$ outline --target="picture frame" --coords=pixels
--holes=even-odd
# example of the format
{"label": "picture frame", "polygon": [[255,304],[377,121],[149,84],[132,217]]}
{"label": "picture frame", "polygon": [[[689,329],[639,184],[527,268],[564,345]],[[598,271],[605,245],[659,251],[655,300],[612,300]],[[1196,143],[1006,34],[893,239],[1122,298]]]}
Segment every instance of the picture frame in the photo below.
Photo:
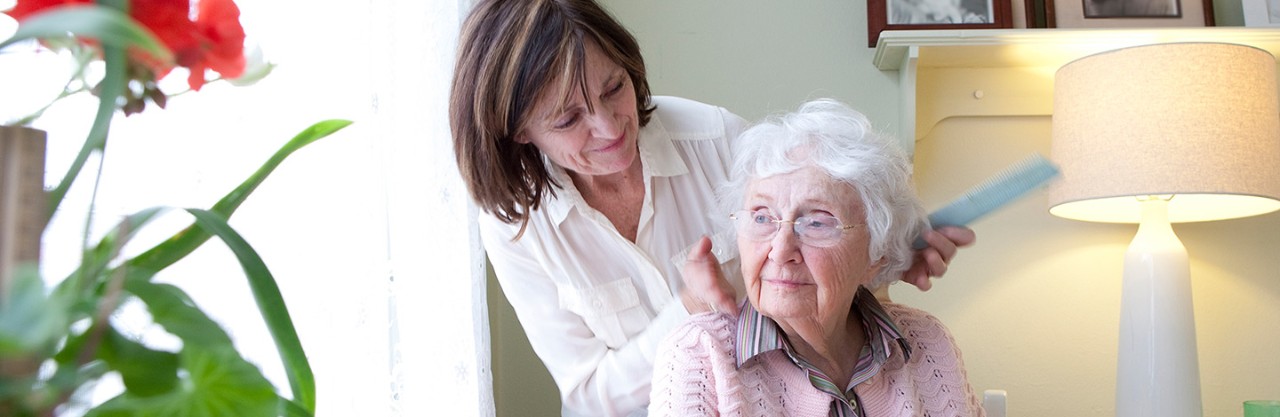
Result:
{"label": "picture frame", "polygon": [[1242,0],[1242,9],[1244,17],[1244,23],[1246,27],[1280,27],[1280,0]]}
{"label": "picture frame", "polygon": [[1011,10],[1011,2],[1020,0],[868,0],[868,47],[876,47],[881,31],[890,30],[980,29],[1000,29],[1013,27],[1013,18]]}
{"label": "picture frame", "polygon": [[[1129,28],[1152,27],[1203,27],[1215,25],[1212,0],[1044,0],[1047,28]],[[1106,1],[1120,4],[1151,3],[1157,1],[1174,5],[1173,10],[1162,13],[1145,13],[1141,7],[1133,8],[1139,11],[1131,14],[1120,11],[1097,8],[1089,11],[1088,4]]]}
{"label": "picture frame", "polygon": [[1045,0],[1011,0],[1011,11],[1013,19],[1012,23],[1012,27],[1016,29],[1037,28],[1047,28],[1045,6]]}

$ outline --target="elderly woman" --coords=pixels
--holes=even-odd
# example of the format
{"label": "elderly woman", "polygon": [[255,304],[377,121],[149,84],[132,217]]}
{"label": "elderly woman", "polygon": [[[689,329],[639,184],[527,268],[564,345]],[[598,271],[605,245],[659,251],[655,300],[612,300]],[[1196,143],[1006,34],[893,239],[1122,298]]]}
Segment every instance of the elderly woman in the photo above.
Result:
{"label": "elderly woman", "polygon": [[[651,393],[650,415],[934,416],[971,416],[983,414],[967,378],[955,342],[940,321],[922,311],[889,302],[880,303],[867,289],[897,280],[912,262],[910,243],[925,227],[922,209],[912,188],[907,160],[896,144],[872,131],[866,117],[835,101],[821,100],[804,104],[797,112],[766,121],[745,131],[734,144],[733,182],[722,191],[723,200],[732,207],[741,267],[748,300],[737,315],[709,313],[696,315],[669,335],[659,347]],[[684,268],[685,275],[715,275],[718,270],[707,267],[715,258],[693,256]]]}

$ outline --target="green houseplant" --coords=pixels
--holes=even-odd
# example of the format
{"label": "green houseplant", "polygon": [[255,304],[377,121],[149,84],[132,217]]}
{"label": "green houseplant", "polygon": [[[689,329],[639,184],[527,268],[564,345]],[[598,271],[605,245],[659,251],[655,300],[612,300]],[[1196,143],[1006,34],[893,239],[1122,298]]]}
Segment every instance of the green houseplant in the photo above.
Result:
{"label": "green houseplant", "polygon": [[[287,142],[252,175],[209,208],[184,208],[194,220],[190,226],[137,256],[123,257],[120,249],[152,220],[170,208],[150,208],[128,216],[92,243],[86,235],[80,266],[49,289],[34,265],[0,265],[13,270],[13,281],[0,290],[0,369],[23,369],[27,371],[0,373],[0,416],[54,416],[72,397],[108,374],[119,374],[125,392],[86,411],[88,416],[309,416],[315,413],[315,381],[308,361],[275,280],[259,255],[226,221],[288,155],[351,124],[344,120],[327,120],[312,125]],[[126,115],[165,105],[171,94],[161,91],[156,82],[176,67],[188,68],[190,90],[197,91],[207,82],[206,69],[219,73],[219,79],[251,81],[267,74],[269,65],[259,72],[245,71],[244,33],[238,21],[239,11],[232,0],[200,0],[195,11],[188,0],[21,0],[7,14],[21,22],[17,34],[0,43],[0,50],[17,42],[38,39],[47,47],[72,49],[82,69],[100,61],[104,69],[98,77],[85,71],[76,73],[61,97],[90,92],[99,98],[92,127],[78,155],[57,186],[48,192],[46,223],[61,206],[71,184],[84,175],[80,172],[91,155],[106,153],[111,121],[119,111]],[[157,273],[175,263],[215,236],[232,250],[246,274],[258,309],[274,340],[288,379],[288,395],[284,395],[236,350],[229,335],[176,286],[152,281]],[[111,322],[110,317],[129,298],[144,304],[154,322],[183,342],[177,350],[153,349]],[[38,114],[18,122],[30,123]]]}

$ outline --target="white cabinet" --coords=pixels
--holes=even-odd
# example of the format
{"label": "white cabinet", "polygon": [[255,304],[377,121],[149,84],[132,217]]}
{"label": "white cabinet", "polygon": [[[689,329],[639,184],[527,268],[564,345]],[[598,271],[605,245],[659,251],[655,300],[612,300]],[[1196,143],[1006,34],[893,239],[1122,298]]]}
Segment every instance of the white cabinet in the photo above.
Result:
{"label": "white cabinet", "polygon": [[1249,45],[1270,51],[1274,55],[1280,54],[1280,28],[1214,27],[1210,28],[1144,29],[1024,29],[884,31],[879,38],[873,63],[880,69],[899,72],[901,104],[898,136],[908,151],[913,151],[915,141],[926,136],[940,120],[955,116],[1043,116],[1052,114],[1053,76],[1060,66],[1077,58],[1123,47],[1172,42],[1222,42]]}

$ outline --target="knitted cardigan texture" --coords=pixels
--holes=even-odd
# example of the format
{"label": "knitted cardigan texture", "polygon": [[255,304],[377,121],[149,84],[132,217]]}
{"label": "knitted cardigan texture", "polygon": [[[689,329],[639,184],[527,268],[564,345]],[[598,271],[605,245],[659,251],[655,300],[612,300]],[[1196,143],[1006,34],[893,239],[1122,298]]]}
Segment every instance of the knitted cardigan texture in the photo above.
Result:
{"label": "knitted cardigan texture", "polygon": [[[734,358],[737,319],[728,315],[706,313],[693,316],[689,321],[669,334],[660,346],[656,357],[649,411],[649,416],[827,416],[831,408],[832,396],[813,387],[804,371],[791,362],[782,350],[766,352],[748,361],[739,369]],[[949,332],[936,318],[921,310],[887,302],[882,305],[912,347],[910,361],[904,363],[902,348],[892,343],[892,354],[878,374],[854,388],[860,399],[863,417],[921,416],[925,417],[986,416],[967,378],[960,352]]]}

